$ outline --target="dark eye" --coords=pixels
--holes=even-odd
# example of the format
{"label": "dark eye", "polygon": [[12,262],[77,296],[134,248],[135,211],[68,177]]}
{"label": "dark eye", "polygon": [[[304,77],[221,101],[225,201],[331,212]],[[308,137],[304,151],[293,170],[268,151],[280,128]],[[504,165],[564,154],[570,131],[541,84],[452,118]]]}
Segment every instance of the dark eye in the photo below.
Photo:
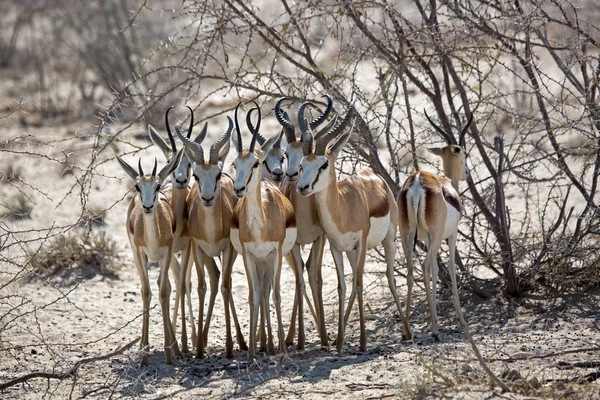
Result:
{"label": "dark eye", "polygon": [[258,161],[254,164],[253,168],[255,168],[259,167],[260,163]]}
{"label": "dark eye", "polygon": [[140,188],[136,183],[135,188],[137,192],[139,192],[142,190]]}
{"label": "dark eye", "polygon": [[327,162],[323,164],[320,168],[320,170],[326,170],[324,169],[328,168],[329,164],[328,160]]}
{"label": "dark eye", "polygon": [[216,180],[220,180],[222,175],[222,174],[220,171],[216,178]]}
{"label": "dark eye", "polygon": [[159,191],[161,189],[161,185],[159,184],[158,184],[155,190],[155,191]]}

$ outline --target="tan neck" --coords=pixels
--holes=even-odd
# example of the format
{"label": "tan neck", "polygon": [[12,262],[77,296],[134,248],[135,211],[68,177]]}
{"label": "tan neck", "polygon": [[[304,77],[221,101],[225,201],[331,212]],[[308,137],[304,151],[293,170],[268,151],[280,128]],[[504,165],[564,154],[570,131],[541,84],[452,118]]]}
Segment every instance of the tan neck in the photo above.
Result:
{"label": "tan neck", "polygon": [[173,186],[171,190],[171,195],[170,202],[173,212],[175,218],[178,223],[183,220],[185,216],[186,204],[186,199],[189,192],[188,188],[177,188]]}
{"label": "tan neck", "polygon": [[326,214],[331,216],[331,221],[339,221],[341,216],[337,215],[345,209],[340,203],[341,199],[338,189],[338,183],[334,168],[330,169],[330,177],[328,185],[326,189],[314,194],[316,201],[319,214],[321,216]]}

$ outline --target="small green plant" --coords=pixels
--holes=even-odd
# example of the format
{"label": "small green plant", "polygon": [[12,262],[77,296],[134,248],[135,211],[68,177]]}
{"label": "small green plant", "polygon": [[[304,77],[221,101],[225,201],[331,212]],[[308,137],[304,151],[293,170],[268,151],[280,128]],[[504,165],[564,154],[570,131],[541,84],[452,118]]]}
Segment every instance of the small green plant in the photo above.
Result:
{"label": "small green plant", "polygon": [[85,279],[90,279],[98,275],[113,279],[117,277],[116,273],[123,264],[121,249],[116,242],[104,231],[94,231],[82,234],[81,231],[73,231],[54,237],[38,251],[30,255],[30,262],[33,268],[34,276],[43,276],[51,278],[60,278],[62,286],[68,286]]}
{"label": "small green plant", "polygon": [[7,219],[20,219],[31,218],[31,211],[33,207],[32,203],[24,193],[20,192],[18,194],[8,200],[10,201],[1,205],[7,209],[7,210],[0,213],[0,218]]}

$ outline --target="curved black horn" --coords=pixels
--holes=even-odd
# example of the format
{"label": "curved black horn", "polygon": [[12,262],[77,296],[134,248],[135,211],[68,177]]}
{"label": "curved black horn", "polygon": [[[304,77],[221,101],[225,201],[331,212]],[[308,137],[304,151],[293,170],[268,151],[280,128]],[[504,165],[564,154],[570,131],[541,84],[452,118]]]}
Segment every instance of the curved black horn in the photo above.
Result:
{"label": "curved black horn", "polygon": [[217,164],[218,162],[219,153],[221,149],[228,141],[230,137],[233,127],[233,122],[228,115],[228,126],[227,130],[220,139],[213,143],[210,148],[209,163],[213,164]]}
{"label": "curved black horn", "polygon": [[169,138],[171,145],[171,146],[173,153],[176,153],[177,149],[176,148],[176,144],[170,128],[169,121],[168,117],[170,110],[174,108],[174,106],[170,106],[172,107],[169,107],[165,115],[165,120],[166,128]]}
{"label": "curved black horn", "polygon": [[155,161],[154,166],[152,172],[152,177],[155,177],[156,176],[157,168],[157,159],[155,156]]}
{"label": "curved black horn", "polygon": [[[260,108],[256,102],[252,101],[255,105],[258,111],[258,120],[256,128],[252,133],[253,134],[250,145],[249,151],[253,153],[254,149],[259,132],[260,127],[261,113]],[[247,116],[247,120],[251,113],[249,112]]]}
{"label": "curved black horn", "polygon": [[241,104],[241,102],[236,106],[234,115],[235,125],[237,137],[237,141],[236,146],[237,144],[237,149],[236,149],[240,154],[242,151],[242,140],[241,133],[238,120],[238,110]]}
{"label": "curved black horn", "polygon": [[354,105],[350,104],[347,112],[342,121],[338,123],[336,127],[328,132],[319,137],[316,142],[315,149],[315,154],[320,155],[324,155],[328,144],[332,139],[336,137],[346,128],[350,121],[354,113]]}
{"label": "curved black horn", "polygon": [[441,128],[433,122],[426,112],[424,109],[424,112],[426,116],[426,117],[430,123],[436,130],[446,141],[448,145],[456,145],[455,140],[449,135]]}
{"label": "curved black horn", "polygon": [[282,97],[276,102],[275,107],[275,115],[280,125],[283,127],[288,143],[293,143],[296,139],[295,132],[295,128],[293,124],[289,120],[288,116],[286,112],[281,110],[281,103],[287,99],[286,97]]}
{"label": "curved black horn", "polygon": [[277,141],[273,144],[273,148],[276,149],[280,149],[281,147],[281,142],[283,135],[284,131],[283,126],[279,133],[279,135]]}
{"label": "curved black horn", "polygon": [[182,132],[179,124],[177,124],[175,128],[176,133],[181,141],[182,141],[187,151],[193,153],[193,161],[199,164],[204,164],[204,159],[203,150],[200,144],[184,136]]}
{"label": "curved black horn", "polygon": [[144,176],[144,172],[143,171],[141,161],[141,157],[138,161],[138,168],[139,176]]}
{"label": "curved black horn", "polygon": [[329,115],[333,107],[333,101],[332,97],[328,94],[325,94],[320,97],[325,97],[327,100],[327,105],[325,111],[318,117],[313,120],[309,123],[311,129],[313,129],[313,130],[322,124],[326,119]]}
{"label": "curved black horn", "polygon": [[188,129],[187,138],[191,138],[192,131],[194,126],[194,113],[191,107],[190,107],[186,105],[186,106],[190,111],[191,117],[190,124]]}
{"label": "curved black horn", "polygon": [[316,133],[314,138],[315,142],[317,140],[332,129],[337,125],[339,115],[337,113],[327,124]]}
{"label": "curved black horn", "polygon": [[[465,144],[465,135],[473,120],[473,117],[474,115],[472,111],[469,119],[467,123],[461,132],[459,138],[459,144],[464,150]],[[492,109],[492,113],[493,115],[493,111]]]}
{"label": "curved black horn", "polygon": [[303,152],[304,155],[307,156],[312,153],[313,141],[313,135],[310,130],[309,125],[305,117],[305,110],[307,106],[312,104],[309,102],[305,102],[299,107],[298,112],[298,120],[299,126],[301,133],[301,137]]}
{"label": "curved black horn", "polygon": [[252,123],[251,118],[252,113],[256,110],[257,110],[261,111],[257,108],[253,108],[247,112],[246,123],[248,128],[253,135],[255,131],[257,131],[257,139],[258,143],[262,146],[266,140],[266,138],[260,134],[259,129],[260,131],[260,118],[257,124],[256,130],[255,128]]}

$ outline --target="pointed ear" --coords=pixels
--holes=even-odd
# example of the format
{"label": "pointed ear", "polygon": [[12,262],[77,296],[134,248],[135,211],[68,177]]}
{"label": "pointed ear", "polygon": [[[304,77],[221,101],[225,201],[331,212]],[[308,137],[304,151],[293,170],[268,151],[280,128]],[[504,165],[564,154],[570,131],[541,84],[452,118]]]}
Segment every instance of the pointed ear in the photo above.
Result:
{"label": "pointed ear", "polygon": [[171,147],[167,144],[155,129],[152,125],[148,125],[148,132],[151,140],[154,144],[158,146],[165,156],[168,159],[172,151]]}
{"label": "pointed ear", "polygon": [[348,132],[339,137],[334,144],[330,147],[330,150],[333,154],[335,160],[339,154],[340,153],[342,148],[346,145],[350,138],[350,132]]}
{"label": "pointed ear", "polygon": [[221,167],[223,165],[228,154],[230,149],[230,141],[227,141],[223,146],[219,152],[218,158],[218,162],[221,163]]}
{"label": "pointed ear", "polygon": [[132,180],[136,181],[138,177],[139,176],[137,171],[126,162],[118,155],[115,152],[115,155],[120,165],[127,174]]}
{"label": "pointed ear", "polygon": [[208,122],[206,122],[203,127],[201,131],[193,140],[195,142],[199,144],[201,144],[204,140],[206,138],[208,126]]}
{"label": "pointed ear", "polygon": [[265,155],[269,152],[276,142],[280,139],[283,132],[280,132],[280,133],[273,136],[266,141],[260,148],[264,155]]}
{"label": "pointed ear", "polygon": [[428,148],[427,150],[432,153],[436,155],[441,156],[443,151],[443,149],[441,148],[435,147],[437,148]]}
{"label": "pointed ear", "polygon": [[231,136],[231,141],[233,144],[235,149],[237,150],[239,148],[237,135],[233,134]]}
{"label": "pointed ear", "polygon": [[171,159],[167,165],[162,168],[158,175],[160,179],[160,183],[164,183],[167,178],[178,166],[180,162],[183,155],[183,150],[179,150],[172,159]]}

